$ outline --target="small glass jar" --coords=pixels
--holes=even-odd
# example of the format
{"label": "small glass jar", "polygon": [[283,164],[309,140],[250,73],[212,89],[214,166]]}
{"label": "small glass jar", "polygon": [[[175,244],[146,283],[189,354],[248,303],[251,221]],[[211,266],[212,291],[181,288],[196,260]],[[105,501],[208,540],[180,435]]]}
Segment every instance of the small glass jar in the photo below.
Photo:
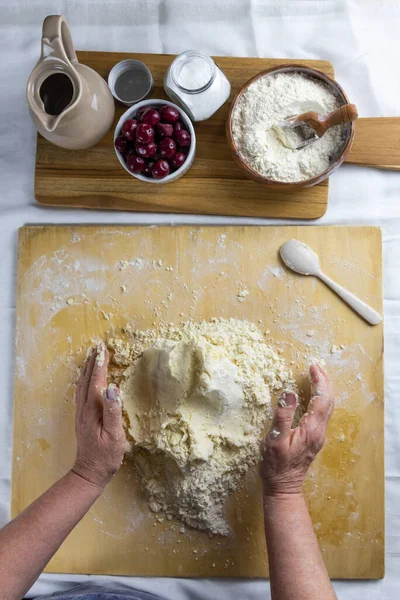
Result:
{"label": "small glass jar", "polygon": [[202,121],[209,118],[228,100],[231,89],[230,83],[224,74],[209,56],[195,51],[189,50],[177,56],[169,67],[164,79],[164,88],[168,96],[185,110],[193,121]]}

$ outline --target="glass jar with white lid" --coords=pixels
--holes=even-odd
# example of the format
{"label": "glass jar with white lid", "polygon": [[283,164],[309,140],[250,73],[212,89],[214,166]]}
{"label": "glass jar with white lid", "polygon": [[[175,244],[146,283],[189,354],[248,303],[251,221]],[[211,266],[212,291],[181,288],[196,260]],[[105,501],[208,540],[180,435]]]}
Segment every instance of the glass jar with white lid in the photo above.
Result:
{"label": "glass jar with white lid", "polygon": [[211,57],[193,50],[189,50],[177,56],[169,67],[164,79],[164,88],[171,100],[181,106],[188,114],[193,121],[202,121],[209,118],[228,100],[231,89],[230,83],[220,68],[216,65]]}

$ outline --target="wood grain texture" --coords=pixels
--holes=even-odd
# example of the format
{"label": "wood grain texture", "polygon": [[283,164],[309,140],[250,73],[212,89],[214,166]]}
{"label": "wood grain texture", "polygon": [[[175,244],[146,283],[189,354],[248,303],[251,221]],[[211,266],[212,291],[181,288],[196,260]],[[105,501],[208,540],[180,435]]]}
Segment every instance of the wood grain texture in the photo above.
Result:
{"label": "wood grain texture", "polygon": [[344,162],[362,166],[373,167],[392,170],[400,170],[400,117],[385,117],[383,118],[368,118],[358,119],[355,124],[356,129],[355,134],[355,138],[351,149]]}
{"label": "wood grain texture", "polygon": [[[316,357],[325,359],[336,391],[337,403],[327,434],[327,444],[310,470],[305,490],[315,528],[330,575],[337,578],[381,578],[384,572],[384,467],[383,326],[370,327],[320,281],[288,272],[278,257],[279,246],[291,236],[304,241],[320,254],[323,271],[382,312],[381,230],[371,227],[129,227],[35,226],[20,229],[19,248],[12,496],[12,516],[16,515],[70,468],[75,454],[73,383],[88,346],[112,328],[117,330],[132,320],[138,328],[147,328],[159,321],[154,309],[160,309],[162,320],[177,323],[188,317],[198,320],[214,317],[244,318],[255,322],[262,331],[270,330],[287,361],[293,363],[294,375],[307,396],[306,366]],[[181,536],[176,521],[157,522],[148,508],[131,465],[125,464],[101,497],[61,547],[47,568],[48,572],[215,577],[240,576],[265,577],[268,573],[262,518],[261,494],[257,473],[250,473],[242,492],[232,498],[227,509],[234,536],[222,538],[191,530]],[[242,285],[250,291],[244,302],[238,302],[237,293]],[[128,261],[128,267],[120,271],[120,260]],[[338,353],[330,353],[332,344],[338,345]]]}
{"label": "wood grain texture", "polygon": [[[39,203],[53,206],[83,208],[225,215],[314,219],[321,217],[326,212],[328,199],[328,179],[315,187],[292,191],[271,190],[248,179],[234,162],[225,136],[225,124],[229,109],[230,101],[223,106],[207,121],[195,124],[197,143],[196,158],[189,172],[178,181],[171,184],[151,186],[134,178],[124,171],[118,161],[113,148],[113,134],[116,123],[127,107],[117,103],[115,121],[112,130],[94,147],[86,150],[74,151],[57,148],[38,134],[35,173],[35,197]],[[316,68],[333,77],[333,68],[330,62],[315,60],[294,60],[258,58],[216,57],[216,62],[226,74],[232,86],[231,100],[241,86],[260,71],[282,64],[297,64]],[[106,78],[113,65],[124,58],[137,58],[148,65],[154,77],[155,87],[152,94],[153,98],[167,98],[162,83],[165,72],[174,57],[169,55],[93,52],[77,52],[79,61],[93,68]]]}

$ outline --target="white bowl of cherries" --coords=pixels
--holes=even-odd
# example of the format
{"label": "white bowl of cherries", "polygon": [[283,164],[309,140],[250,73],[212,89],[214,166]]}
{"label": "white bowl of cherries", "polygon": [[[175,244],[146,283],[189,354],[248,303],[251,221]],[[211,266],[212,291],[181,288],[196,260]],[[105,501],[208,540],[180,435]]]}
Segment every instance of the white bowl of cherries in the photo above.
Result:
{"label": "white bowl of cherries", "polygon": [[128,109],[121,117],[116,127],[114,137],[114,148],[120,162],[126,171],[138,179],[151,183],[159,184],[172,182],[178,179],[187,172],[194,160],[196,144],[195,132],[189,117],[177,106],[169,101],[156,99],[149,99],[138,103]]}

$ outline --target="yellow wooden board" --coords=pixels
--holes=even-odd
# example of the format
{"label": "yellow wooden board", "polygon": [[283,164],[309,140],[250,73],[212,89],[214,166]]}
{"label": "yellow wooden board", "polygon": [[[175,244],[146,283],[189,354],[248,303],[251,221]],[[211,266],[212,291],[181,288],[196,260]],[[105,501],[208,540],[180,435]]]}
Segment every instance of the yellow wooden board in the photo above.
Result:
{"label": "yellow wooden board", "polygon": [[[129,321],[144,329],[161,319],[176,323],[185,318],[235,317],[254,321],[262,331],[269,330],[294,370],[301,389],[308,390],[304,371],[314,356],[325,360],[336,391],[337,405],[328,429],[326,446],[310,470],[305,489],[315,529],[331,578],[381,578],[384,571],[384,471],[383,326],[370,327],[317,279],[295,275],[284,268],[277,253],[281,243],[294,236],[318,251],[325,272],[382,312],[381,230],[371,227],[165,227],[38,226],[21,228],[19,238],[12,511],[14,517],[71,467],[75,454],[73,382],[91,338],[103,337],[110,328],[118,329]],[[181,536],[176,522],[157,522],[147,507],[131,464],[126,464],[51,561],[47,571],[56,572],[183,576],[266,576],[268,572],[263,530],[260,488],[257,473],[250,473],[243,491],[230,500],[228,511],[233,536],[209,538],[207,534],[192,530]],[[243,286],[250,292],[242,303],[236,295]],[[332,345],[339,346],[336,353],[331,353]]]}

